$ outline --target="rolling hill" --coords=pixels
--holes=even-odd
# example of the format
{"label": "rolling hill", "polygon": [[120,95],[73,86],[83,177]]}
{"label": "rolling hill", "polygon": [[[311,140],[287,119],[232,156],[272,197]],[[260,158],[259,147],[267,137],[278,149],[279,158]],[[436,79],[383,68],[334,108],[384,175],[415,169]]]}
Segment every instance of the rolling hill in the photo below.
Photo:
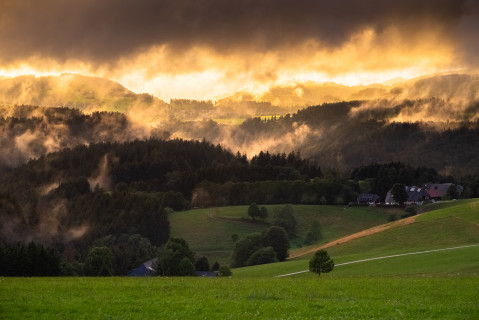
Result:
{"label": "rolling hill", "polygon": [[[248,206],[227,207],[200,209],[172,213],[169,217],[172,236],[184,238],[197,254],[204,255],[212,262],[216,260],[222,263],[229,264],[235,241],[231,239],[235,233],[240,239],[250,233],[260,232],[268,227],[273,220],[273,211],[278,205],[266,205],[270,217],[264,222],[253,223],[247,215]],[[296,237],[290,240],[292,248],[302,247],[304,240],[314,221],[319,222],[321,232],[321,236],[318,243],[326,243],[335,239],[387,222],[389,215],[398,210],[389,208],[380,209],[365,207],[356,207],[305,205],[295,205],[293,207],[298,224]]]}
{"label": "rolling hill", "polygon": [[[479,200],[472,199],[432,205],[429,211],[416,217],[415,222],[405,225],[396,222],[389,228],[384,231],[365,236],[331,246],[326,249],[338,266],[325,277],[360,276],[372,276],[420,274],[425,275],[461,275],[466,276],[479,274]],[[299,257],[292,261],[267,265],[249,267],[235,270],[235,276],[275,276],[303,271],[308,269],[308,261],[312,254]],[[388,256],[399,255],[401,256],[355,263],[349,262]],[[305,272],[293,276],[315,276],[310,273]]]}
{"label": "rolling hill", "polygon": [[253,97],[258,101],[266,101],[278,106],[296,106],[301,107],[326,103],[356,100],[390,100],[401,101],[406,99],[411,100],[432,98],[433,97],[450,101],[475,101],[479,99],[479,76],[464,74],[434,74],[406,80],[402,80],[366,85],[348,86],[330,82],[321,83],[307,82],[272,87],[267,91],[257,96],[247,92],[239,92],[232,96],[219,100],[224,102],[228,101],[249,100]]}
{"label": "rolling hill", "polygon": [[0,79],[0,105],[28,105],[48,107],[64,107],[75,108],[86,112],[101,111],[128,112],[133,110],[154,109],[160,114],[167,107],[166,103],[148,94],[136,94],[117,83],[113,81],[101,78],[84,76],[73,74],[63,74],[59,76],[53,76],[37,77],[30,75]]}

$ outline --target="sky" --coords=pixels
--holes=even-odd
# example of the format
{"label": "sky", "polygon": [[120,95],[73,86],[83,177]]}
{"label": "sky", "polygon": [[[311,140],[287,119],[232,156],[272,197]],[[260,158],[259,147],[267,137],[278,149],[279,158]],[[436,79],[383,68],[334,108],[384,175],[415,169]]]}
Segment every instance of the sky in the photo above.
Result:
{"label": "sky", "polygon": [[334,0],[63,0],[0,0],[0,76],[15,76],[24,74],[53,75],[72,73],[103,77],[117,81],[136,93],[147,92],[167,101],[172,98],[215,100],[244,89],[258,94],[274,85],[283,85],[308,81],[324,82],[331,81],[348,85],[370,84],[397,78],[409,78],[440,72],[475,72],[479,65],[479,0]]}

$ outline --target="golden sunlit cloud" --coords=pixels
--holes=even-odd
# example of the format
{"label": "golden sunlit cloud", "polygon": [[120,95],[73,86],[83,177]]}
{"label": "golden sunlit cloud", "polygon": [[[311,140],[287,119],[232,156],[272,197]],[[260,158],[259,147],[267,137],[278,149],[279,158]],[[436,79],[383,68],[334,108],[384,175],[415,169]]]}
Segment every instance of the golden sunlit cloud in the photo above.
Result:
{"label": "golden sunlit cloud", "polygon": [[166,100],[173,98],[212,99],[243,90],[258,94],[268,90],[270,86],[285,85],[298,82],[312,81],[321,83],[329,81],[351,86],[377,83],[400,77],[406,79],[437,72],[452,71],[460,65],[454,63],[454,53],[449,43],[435,41],[435,34],[424,35],[424,40],[417,44],[394,39],[396,35],[394,31],[381,35],[393,39],[386,43],[370,29],[358,33],[342,46],[333,50],[316,42],[308,41],[301,46],[277,52],[267,52],[263,53],[243,51],[226,56],[205,48],[192,48],[185,55],[175,56],[163,48],[154,48],[132,59],[124,59],[118,65],[117,69],[112,71],[109,76],[134,91],[146,91]]}
{"label": "golden sunlit cloud", "polygon": [[[30,6],[12,3],[5,7],[4,24],[19,33],[6,32],[8,28],[0,29],[0,76],[12,77],[24,74],[33,74],[37,76],[74,73],[111,79],[138,93],[146,92],[166,101],[173,98],[215,100],[240,91],[247,91],[259,96],[273,87],[311,81],[320,83],[331,82],[352,86],[379,83],[397,78],[407,79],[439,72],[452,72],[466,68],[471,71],[474,47],[475,34],[463,28],[474,28],[477,5],[469,1],[438,0],[420,3],[410,0],[387,5],[384,1],[360,2],[346,1],[352,11],[343,10],[345,6],[325,1],[258,1],[256,5],[212,0],[147,3],[141,5],[123,4],[119,6],[115,1],[104,1],[100,7],[94,1],[74,2],[73,8],[53,0],[47,0],[47,4]],[[75,19],[65,20],[59,35],[51,33],[58,27],[51,20],[69,13]],[[30,24],[19,24],[19,14],[27,11],[34,21]],[[92,16],[99,18],[90,26],[84,18]],[[14,55],[4,48],[15,47],[20,54]],[[119,25],[117,20],[129,15],[133,17]],[[261,19],[250,14],[253,9],[260,13]],[[101,16],[110,10],[118,14]],[[194,14],[188,11],[189,5],[196,9]],[[44,24],[33,23],[43,17]]]}

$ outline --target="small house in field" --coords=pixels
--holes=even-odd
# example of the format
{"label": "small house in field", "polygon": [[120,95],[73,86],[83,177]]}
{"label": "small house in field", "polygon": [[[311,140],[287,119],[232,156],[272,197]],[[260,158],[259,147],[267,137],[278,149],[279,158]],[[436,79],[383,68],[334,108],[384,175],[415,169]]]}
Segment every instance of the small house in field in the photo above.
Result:
{"label": "small house in field", "polygon": [[455,186],[457,193],[460,197],[463,191],[463,187],[459,185],[455,185],[452,183],[444,183],[440,184],[428,183],[425,186],[425,187],[431,199],[436,201],[443,200],[447,195],[448,191],[451,186]]}
{"label": "small house in field", "polygon": [[412,204],[420,205],[424,203],[426,201],[430,200],[430,197],[425,188],[417,187],[414,186],[410,187],[406,187],[406,189],[408,193],[408,199],[406,203],[407,204],[411,205]]}
{"label": "small house in field", "polygon": [[[405,188],[408,194],[408,198],[406,202],[404,203],[407,205],[411,205],[413,204],[420,205],[429,200],[430,200],[430,197],[426,189],[421,187],[411,186],[405,186]],[[398,205],[398,203],[394,198],[390,190],[387,194],[385,201],[386,205]]]}
{"label": "small house in field", "polygon": [[380,196],[376,194],[361,194],[357,197],[357,201],[358,205],[372,205],[379,204],[380,202]]}
{"label": "small house in field", "polygon": [[130,270],[127,274],[129,276],[149,276],[154,275],[155,271],[153,267],[157,260],[157,258],[155,258],[142,263],[141,265],[134,269]]}

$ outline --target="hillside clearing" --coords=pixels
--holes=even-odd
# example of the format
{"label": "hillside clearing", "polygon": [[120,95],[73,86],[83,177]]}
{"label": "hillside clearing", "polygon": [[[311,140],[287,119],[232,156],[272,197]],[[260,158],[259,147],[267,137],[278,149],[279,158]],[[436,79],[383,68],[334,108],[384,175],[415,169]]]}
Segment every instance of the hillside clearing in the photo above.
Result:
{"label": "hillside clearing", "polygon": [[288,259],[293,259],[307,255],[309,255],[319,250],[324,249],[360,238],[384,231],[396,227],[410,224],[416,221],[416,216],[412,216],[404,219],[370,228],[341,238],[320,246],[319,247],[309,248],[305,250],[297,250],[292,254],[290,255]]}
{"label": "hillside clearing", "polygon": [[[479,244],[479,226],[476,222],[479,218],[479,211],[476,210],[479,200],[474,200],[456,201],[445,206],[440,204],[440,209],[428,212],[421,215],[391,223],[372,229],[380,232],[360,232],[355,235],[331,242],[327,246],[328,253],[334,260],[337,265],[348,262],[371,259],[384,256],[403,255],[412,252],[431,251],[425,259],[398,256],[392,261],[371,261],[363,266],[342,267],[335,270],[331,275],[355,275],[359,276],[381,274],[400,275],[404,274],[455,273],[470,275],[479,275],[479,248],[466,246]],[[286,262],[234,270],[235,276],[273,276],[297,272],[308,269],[308,260],[314,251],[325,247],[319,246],[302,252],[291,260]],[[465,246],[462,250],[452,251],[442,251],[442,249]]]}
{"label": "hillside clearing", "polygon": [[[259,222],[253,223],[247,215],[248,206],[223,207],[192,210],[172,213],[169,217],[171,228],[171,236],[176,237],[183,237],[190,245],[191,249],[198,254],[207,256],[211,262],[216,261],[226,264],[230,263],[230,256],[235,243],[231,238],[235,233],[240,239],[251,233],[260,232],[269,226],[272,221],[274,209],[282,205],[265,205],[268,211],[268,218],[265,223]],[[304,238],[311,227],[312,222],[318,221],[321,229],[321,238],[316,244],[325,244],[331,241],[356,232],[386,223],[391,212],[397,212],[397,209],[364,207],[325,206],[315,205],[295,205],[293,206],[298,225],[297,229],[298,237],[291,239],[291,254],[300,246]]]}

